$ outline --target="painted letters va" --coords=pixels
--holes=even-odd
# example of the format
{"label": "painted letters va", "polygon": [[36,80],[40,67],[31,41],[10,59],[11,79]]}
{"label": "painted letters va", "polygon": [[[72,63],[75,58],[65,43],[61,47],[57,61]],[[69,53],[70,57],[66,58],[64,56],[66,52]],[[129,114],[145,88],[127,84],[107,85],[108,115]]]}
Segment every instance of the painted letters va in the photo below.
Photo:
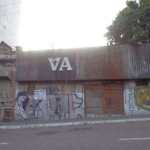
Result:
{"label": "painted letters va", "polygon": [[[48,58],[48,60],[50,64],[52,71],[56,71],[58,67],[58,65],[60,61],[60,57],[56,57],[58,58],[53,59],[55,58]],[[64,58],[59,69],[59,71],[63,71],[63,68],[67,68],[68,72],[69,70],[73,70],[70,64],[68,57],[64,57]]]}

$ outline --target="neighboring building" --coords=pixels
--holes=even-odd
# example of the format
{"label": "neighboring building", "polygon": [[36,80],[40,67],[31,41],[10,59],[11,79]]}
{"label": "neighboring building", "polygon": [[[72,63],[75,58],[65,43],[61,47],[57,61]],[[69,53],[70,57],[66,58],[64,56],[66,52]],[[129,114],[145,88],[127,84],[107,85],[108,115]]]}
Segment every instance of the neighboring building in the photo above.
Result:
{"label": "neighboring building", "polygon": [[7,43],[9,45],[14,49],[15,49],[15,46],[19,45],[19,35],[20,23],[21,7],[21,1],[23,0],[0,0],[0,42],[3,41]]}
{"label": "neighboring building", "polygon": [[145,114],[150,114],[150,89],[149,85],[150,77],[150,44],[144,44],[142,45],[124,45],[105,47],[78,48],[63,50],[33,51],[17,51],[17,60],[16,66],[17,68],[16,79],[18,83],[16,91],[17,91],[15,110],[15,116],[20,116],[27,119],[32,113],[38,118],[51,119],[51,120],[60,119],[91,117],[98,116],[104,114],[124,114],[128,115]]}
{"label": "neighboring building", "polygon": [[15,77],[16,65],[16,56],[15,52],[12,51],[11,47],[6,44],[7,43],[1,42],[0,45],[0,121],[13,121],[14,119],[14,107],[15,97],[16,89],[15,85],[16,81]]}

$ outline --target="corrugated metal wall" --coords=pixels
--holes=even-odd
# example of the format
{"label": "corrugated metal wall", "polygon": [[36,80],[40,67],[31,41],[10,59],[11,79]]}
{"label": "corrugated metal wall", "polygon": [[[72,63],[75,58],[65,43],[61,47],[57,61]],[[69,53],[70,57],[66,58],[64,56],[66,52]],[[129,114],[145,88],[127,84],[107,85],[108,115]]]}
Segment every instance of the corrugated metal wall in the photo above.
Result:
{"label": "corrugated metal wall", "polygon": [[[76,52],[74,51],[54,51],[50,50],[52,51],[39,51],[23,52],[19,51],[17,54],[17,80],[20,81],[44,81],[53,80],[51,81],[57,80],[61,81],[62,80],[72,80],[76,78]],[[60,71],[58,70],[60,67],[64,57],[65,57],[67,56],[73,69],[72,71],[68,71],[64,69],[64,71]],[[52,71],[51,68],[48,58],[57,58],[55,57],[60,57],[60,61],[58,65],[58,69],[56,71]]]}
{"label": "corrugated metal wall", "polygon": [[[127,79],[142,79],[150,77],[150,44],[144,44],[140,45],[125,45],[102,47],[82,48],[63,50],[36,51],[30,51],[26,52],[20,51],[17,52],[17,81],[50,81],[73,80],[104,80]],[[61,58],[56,71],[52,71],[48,58],[56,58],[59,57]],[[67,57],[71,66],[73,70],[69,70],[68,72],[66,68],[62,71],[58,71],[64,58]]]}
{"label": "corrugated metal wall", "polygon": [[85,85],[85,113],[88,114],[98,114],[96,115],[105,114],[121,114],[124,112],[123,105],[123,93],[122,84],[120,83],[106,83],[108,84],[94,85]]}

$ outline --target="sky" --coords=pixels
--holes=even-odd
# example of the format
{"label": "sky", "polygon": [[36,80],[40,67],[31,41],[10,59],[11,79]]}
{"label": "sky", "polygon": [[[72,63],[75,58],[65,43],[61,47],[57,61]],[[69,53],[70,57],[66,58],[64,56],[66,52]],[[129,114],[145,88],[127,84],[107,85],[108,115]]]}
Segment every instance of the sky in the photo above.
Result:
{"label": "sky", "polygon": [[22,0],[21,22],[20,29],[20,45],[22,45],[24,50],[32,50],[57,49],[84,47],[105,46],[107,42],[103,35],[107,32],[106,27],[110,25],[115,18],[118,12],[122,10],[125,6],[126,0]]}

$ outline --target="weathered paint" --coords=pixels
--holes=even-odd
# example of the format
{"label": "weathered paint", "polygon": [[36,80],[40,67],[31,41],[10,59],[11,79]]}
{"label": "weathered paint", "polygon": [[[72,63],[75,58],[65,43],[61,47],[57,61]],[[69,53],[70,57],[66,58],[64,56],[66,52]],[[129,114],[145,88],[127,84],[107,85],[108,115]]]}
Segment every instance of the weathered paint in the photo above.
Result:
{"label": "weathered paint", "polygon": [[85,111],[88,116],[92,114],[96,115],[109,114],[122,114],[124,113],[123,104],[123,96],[122,83],[106,83],[100,84],[95,82],[95,85],[94,83],[90,84],[86,84],[84,88],[85,90]]}
{"label": "weathered paint", "polygon": [[150,86],[136,86],[135,82],[131,81],[133,82],[126,82],[124,86],[124,104],[125,114],[128,115],[135,115],[150,114]]}
{"label": "weathered paint", "polygon": [[83,93],[75,93],[77,94],[63,95],[49,95],[48,98],[47,103],[50,120],[54,120],[59,118],[60,119],[71,119],[80,118],[84,118],[84,106]]}
{"label": "weathered paint", "polygon": [[0,121],[11,121],[15,118],[13,116],[14,112],[14,108],[15,94],[16,89],[15,88],[16,82],[15,78],[16,64],[16,58],[15,51],[11,51],[11,47],[5,43],[3,42],[1,42],[0,45]]}
{"label": "weathered paint", "polygon": [[[25,52],[21,51],[17,51],[17,81],[53,81],[88,80],[104,80],[138,79],[149,78],[150,74],[150,44],[143,44],[141,45],[125,45],[111,46],[99,47],[83,48],[79,48],[64,50],[58,50],[36,51],[31,51]],[[49,62],[49,59],[53,61]]]}
{"label": "weathered paint", "polygon": [[[53,83],[55,84],[47,83],[43,83],[37,82],[39,83],[29,83],[19,84],[18,87],[16,99],[15,112],[15,118],[18,119],[29,119],[32,114],[36,119],[48,119],[52,120],[63,119],[68,119],[83,118],[84,116],[84,102],[83,85],[81,84],[77,84]],[[34,98],[34,90],[38,90],[46,90],[46,99],[36,100]]]}

